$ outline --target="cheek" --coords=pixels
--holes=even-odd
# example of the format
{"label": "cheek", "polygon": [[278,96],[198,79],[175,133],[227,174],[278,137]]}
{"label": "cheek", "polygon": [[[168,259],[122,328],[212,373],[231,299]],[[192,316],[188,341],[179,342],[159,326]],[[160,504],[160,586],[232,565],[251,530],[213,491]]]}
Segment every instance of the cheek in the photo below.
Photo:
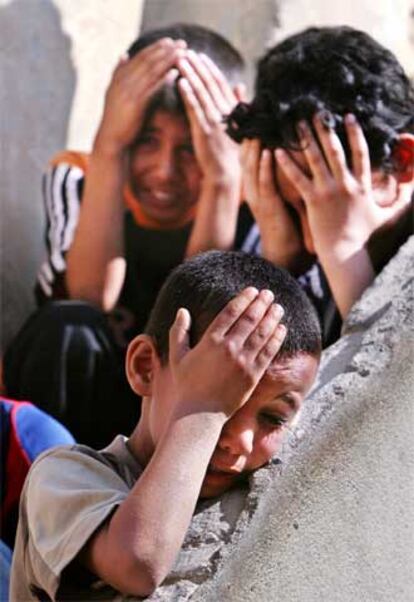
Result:
{"label": "cheek", "polygon": [[269,433],[257,436],[254,445],[254,452],[251,458],[251,462],[252,464],[251,469],[255,469],[265,464],[275,455],[276,455],[280,448],[283,440],[284,430],[276,430]]}
{"label": "cheek", "polygon": [[195,158],[193,158],[186,163],[183,167],[184,178],[186,183],[187,188],[192,196],[198,197],[201,185],[202,175],[201,171]]}

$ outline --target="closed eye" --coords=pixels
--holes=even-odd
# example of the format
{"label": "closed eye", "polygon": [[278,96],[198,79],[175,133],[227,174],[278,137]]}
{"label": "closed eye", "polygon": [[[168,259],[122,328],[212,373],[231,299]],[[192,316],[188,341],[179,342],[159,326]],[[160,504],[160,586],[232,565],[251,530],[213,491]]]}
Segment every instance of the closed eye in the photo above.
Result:
{"label": "closed eye", "polygon": [[272,427],[275,428],[282,428],[287,425],[288,421],[287,419],[278,415],[273,414],[269,413],[263,413],[261,414],[260,415],[261,421],[267,425]]}

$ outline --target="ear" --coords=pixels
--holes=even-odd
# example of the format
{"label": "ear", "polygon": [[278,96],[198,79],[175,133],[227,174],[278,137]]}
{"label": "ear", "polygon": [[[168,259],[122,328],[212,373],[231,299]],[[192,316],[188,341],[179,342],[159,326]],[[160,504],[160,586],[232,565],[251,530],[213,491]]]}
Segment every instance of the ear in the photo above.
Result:
{"label": "ear", "polygon": [[129,383],[134,392],[143,397],[152,395],[152,388],[154,369],[160,362],[154,341],[150,335],[140,334],[131,341],[128,347],[126,357],[126,374]]}
{"label": "ear", "polygon": [[396,168],[394,174],[398,182],[402,184],[407,183],[414,182],[414,135],[409,133],[400,134],[398,142],[395,145],[393,151],[393,158]]}

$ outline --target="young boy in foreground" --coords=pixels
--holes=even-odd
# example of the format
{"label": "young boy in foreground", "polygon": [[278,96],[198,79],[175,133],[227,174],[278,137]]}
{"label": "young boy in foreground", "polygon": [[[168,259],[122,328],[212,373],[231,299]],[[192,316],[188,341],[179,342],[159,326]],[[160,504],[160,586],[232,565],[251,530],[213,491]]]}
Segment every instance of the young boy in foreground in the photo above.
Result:
{"label": "young boy in foreground", "polygon": [[230,117],[230,133],[243,144],[244,190],[260,230],[263,254],[270,260],[295,272],[303,266],[305,256],[318,258],[341,315],[346,316],[355,301],[413,231],[412,201],[414,189],[414,88],[394,55],[364,32],[347,27],[323,27],[304,30],[270,49],[259,62],[254,100],[249,104],[239,105]]}
{"label": "young boy in foreground", "polygon": [[83,446],[66,447],[44,455],[32,468],[23,493],[13,567],[11,591],[13,600],[58,599],[116,599],[115,591],[146,597],[163,581],[175,561],[199,497],[212,497],[222,493],[271,459],[279,448],[286,428],[292,424],[316,375],[321,348],[319,324],[311,304],[294,279],[262,258],[235,252],[211,251],[189,260],[174,270],[160,292],[145,332],[132,340],[127,351],[126,372],[131,388],[143,398],[141,418],[129,439],[119,436],[106,449],[99,452]]}

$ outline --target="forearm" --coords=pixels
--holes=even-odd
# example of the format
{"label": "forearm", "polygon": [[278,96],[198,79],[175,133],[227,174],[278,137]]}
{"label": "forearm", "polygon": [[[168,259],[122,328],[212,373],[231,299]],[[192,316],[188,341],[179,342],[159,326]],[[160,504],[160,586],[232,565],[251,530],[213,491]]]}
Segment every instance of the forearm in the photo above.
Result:
{"label": "forearm", "polygon": [[105,565],[101,566],[99,576],[121,591],[139,595],[149,595],[164,579],[170,570],[182,545],[184,537],[193,514],[207,466],[219,437],[224,421],[220,416],[209,413],[200,413],[181,417],[172,424],[163,437],[149,464],[128,497],[121,505],[113,516],[106,533],[106,555]]}
{"label": "forearm", "polygon": [[334,251],[318,256],[329,283],[333,296],[342,318],[346,317],[354,303],[359,299],[364,291],[373,281],[375,277],[375,273],[368,252],[364,246],[354,251],[346,250],[334,252]]}
{"label": "forearm", "polygon": [[114,306],[121,290],[125,274],[125,263],[123,257],[123,219],[124,209],[122,199],[122,191],[125,179],[126,157],[124,152],[114,151],[95,144],[91,157],[85,184],[84,196],[74,240],[67,255],[67,287],[71,298],[80,298],[97,305],[107,311]]}
{"label": "forearm", "polygon": [[233,247],[235,238],[240,200],[240,187],[238,181],[226,180],[220,182],[206,182],[203,186],[197,208],[197,212],[190,238],[187,246],[186,255],[188,257],[210,249],[228,250]]}
{"label": "forearm", "polygon": [[302,247],[298,242],[297,238],[287,235],[288,231],[281,224],[274,212],[271,214],[255,215],[256,222],[260,233],[262,256],[275,265],[283,267],[295,274],[300,273],[303,251]]}

